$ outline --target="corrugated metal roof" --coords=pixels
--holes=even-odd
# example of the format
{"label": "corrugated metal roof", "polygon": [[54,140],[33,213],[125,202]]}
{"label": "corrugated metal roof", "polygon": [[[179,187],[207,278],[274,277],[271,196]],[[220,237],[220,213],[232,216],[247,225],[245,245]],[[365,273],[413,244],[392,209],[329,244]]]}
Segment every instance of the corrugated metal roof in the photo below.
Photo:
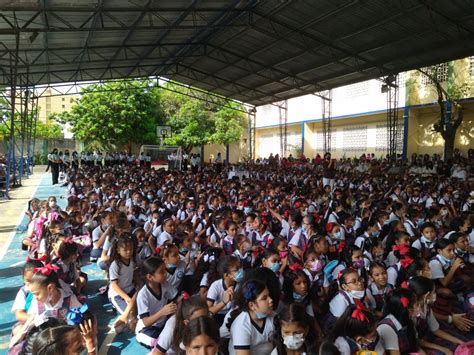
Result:
{"label": "corrugated metal roof", "polygon": [[158,75],[254,105],[259,105],[407,70],[468,56],[474,54],[474,2],[469,0],[342,0],[294,1],[116,0],[11,0],[0,2],[0,84],[9,85],[12,67],[17,59],[18,84],[28,85]]}

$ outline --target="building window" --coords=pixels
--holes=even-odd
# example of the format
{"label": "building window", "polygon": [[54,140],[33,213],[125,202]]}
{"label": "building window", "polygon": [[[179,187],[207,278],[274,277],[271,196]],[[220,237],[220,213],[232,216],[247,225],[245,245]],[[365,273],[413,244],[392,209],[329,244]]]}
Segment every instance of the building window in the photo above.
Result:
{"label": "building window", "polygon": [[65,105],[63,103],[62,108],[65,109]]}
{"label": "building window", "polygon": [[[381,152],[387,151],[388,143],[388,139],[387,124],[376,125],[376,145],[375,150]],[[402,153],[403,151],[404,124],[399,124],[397,131],[397,153]]]}
{"label": "building window", "polygon": [[367,150],[367,126],[356,126],[358,127],[344,128],[343,131],[343,152],[363,152]]}
{"label": "building window", "polygon": [[[447,82],[448,78],[448,70],[449,66],[448,63],[443,63],[438,65],[429,67],[422,68],[422,70],[428,73],[432,76],[435,77],[438,82]],[[422,85],[427,86],[433,84],[430,78],[422,73],[421,83]]]}
{"label": "building window", "polygon": [[63,103],[65,100],[65,98],[62,98]]}

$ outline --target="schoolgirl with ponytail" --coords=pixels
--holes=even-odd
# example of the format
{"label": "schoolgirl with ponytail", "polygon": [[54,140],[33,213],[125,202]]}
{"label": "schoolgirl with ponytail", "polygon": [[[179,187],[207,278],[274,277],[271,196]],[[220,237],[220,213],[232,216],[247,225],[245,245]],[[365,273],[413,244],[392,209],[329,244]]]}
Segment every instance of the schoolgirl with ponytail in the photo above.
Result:
{"label": "schoolgirl with ponytail", "polygon": [[418,352],[419,346],[414,324],[412,318],[414,315],[414,307],[416,303],[416,296],[411,290],[404,288],[400,288],[394,290],[387,298],[382,318],[377,327],[377,331],[383,341],[386,350],[386,354],[390,355],[395,354],[407,354],[413,352]]}
{"label": "schoolgirl with ponytail", "polygon": [[374,352],[377,354],[382,354],[386,351],[376,329],[376,319],[374,314],[363,306],[350,305],[338,320],[335,325],[330,337],[342,355],[349,355],[357,353],[364,350]]}
{"label": "schoolgirl with ponytail", "polygon": [[68,290],[61,289],[57,273],[58,267],[51,264],[46,264],[45,266],[34,268],[33,273],[29,285],[29,289],[33,297],[33,299],[27,313],[30,315],[41,315],[44,313],[49,316],[55,317],[59,319],[65,319],[69,309],[82,306],[74,294]]}
{"label": "schoolgirl with ponytail", "polygon": [[163,329],[152,352],[152,355],[177,354],[180,350],[180,340],[183,334],[187,331],[187,327],[190,321],[201,316],[207,316],[209,312],[208,307],[205,300],[198,295],[190,296],[185,291],[181,296],[181,300],[178,304],[177,310],[175,314],[167,320]]}
{"label": "schoolgirl with ponytail", "polygon": [[275,329],[274,323],[272,299],[270,297],[269,292],[265,284],[257,280],[249,280],[242,285],[242,289],[238,293],[235,303],[236,307],[231,313],[226,325],[230,331],[229,354],[250,355],[250,354],[269,355],[273,351],[272,336]]}

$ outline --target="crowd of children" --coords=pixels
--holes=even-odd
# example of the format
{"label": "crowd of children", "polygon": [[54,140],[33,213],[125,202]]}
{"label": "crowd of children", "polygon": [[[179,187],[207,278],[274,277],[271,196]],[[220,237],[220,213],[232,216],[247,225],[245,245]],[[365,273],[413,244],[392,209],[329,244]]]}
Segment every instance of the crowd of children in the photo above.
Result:
{"label": "crowd of children", "polygon": [[95,263],[107,275],[108,286],[103,303],[111,303],[116,311],[115,332],[132,331],[145,352],[153,354],[346,354],[367,353],[392,355],[413,353],[452,354],[456,348],[469,350],[474,330],[474,233],[471,227],[474,215],[474,191],[469,171],[474,162],[472,158],[457,157],[451,168],[468,170],[467,179],[456,178],[439,157],[413,156],[408,166],[431,166],[437,173],[420,173],[399,161],[392,162],[365,155],[357,160],[333,160],[328,152],[323,158],[312,160],[284,160],[274,157],[262,163],[244,165],[249,177],[228,179],[226,167],[205,166],[190,172],[155,170],[144,164],[75,164],[68,167],[68,204],[61,210],[53,196],[46,201],[31,200],[28,207],[29,227],[22,244],[28,257],[23,270],[24,285],[18,292],[12,309],[18,321],[12,332],[10,354],[64,354],[97,353],[97,321],[87,307],[87,275],[80,269],[85,260]]}

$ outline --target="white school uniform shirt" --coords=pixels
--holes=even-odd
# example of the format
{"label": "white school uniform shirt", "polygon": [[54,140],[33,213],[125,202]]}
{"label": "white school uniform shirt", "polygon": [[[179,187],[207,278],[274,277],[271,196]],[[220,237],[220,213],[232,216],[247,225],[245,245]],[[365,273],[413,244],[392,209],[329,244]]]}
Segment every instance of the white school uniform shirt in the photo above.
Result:
{"label": "white school uniform shirt", "polygon": [[[60,292],[60,297],[57,303],[53,305],[47,303],[43,303],[44,308],[44,312],[42,314],[50,315],[56,318],[61,317],[59,318],[65,319],[68,310],[74,308],[81,307],[82,305],[74,294],[62,289],[63,288],[57,288]],[[39,315],[39,311],[40,303],[34,296],[30,306],[28,310],[27,314],[32,315]],[[63,308],[64,300],[64,299],[70,296],[69,303],[69,308],[67,309]]]}
{"label": "white school uniform shirt", "polygon": [[[103,234],[105,232],[100,225],[99,226],[95,228],[92,232],[92,239],[93,243],[97,242]],[[95,249],[95,246],[94,247]]]}
{"label": "white school uniform shirt", "polygon": [[389,314],[384,318],[389,318],[393,323],[395,327],[397,332],[388,324],[382,324],[378,325],[377,330],[381,340],[384,344],[385,350],[399,351],[399,342],[397,333],[403,328],[399,321],[391,314]]}
{"label": "white school uniform shirt", "polygon": [[383,290],[379,290],[375,283],[372,282],[367,288],[366,291],[366,301],[370,309],[375,309],[376,307],[376,302],[374,296],[375,295],[382,295],[382,296],[388,293],[392,288],[389,283]]}
{"label": "white school uniform shirt", "polygon": [[[223,301],[225,292],[227,289],[223,279],[219,279],[215,281],[210,285],[210,286],[207,293],[207,301],[212,302],[210,303],[216,304],[222,301]],[[226,306],[225,306],[217,313],[223,315],[226,314],[232,307],[232,302],[228,302]],[[234,286],[234,290],[235,292],[235,288]]]}
{"label": "white school uniform shirt", "polygon": [[157,245],[157,247],[161,247],[164,243],[168,241],[172,241],[173,240],[173,236],[167,232],[165,231],[163,231],[159,236],[156,243]]}
{"label": "white school uniform shirt", "polygon": [[[164,282],[161,286],[161,291],[158,295],[147,283],[142,287],[138,293],[136,303],[137,301],[137,309],[138,317],[140,320],[137,325],[136,333],[139,333],[144,327],[142,319],[155,314],[159,311],[177,296],[177,289],[171,286],[168,282]],[[152,325],[159,328],[165,325],[167,317],[161,317]]]}
{"label": "white school uniform shirt", "polygon": [[[111,264],[109,270],[109,276],[110,282],[114,281],[118,281],[118,285],[124,292],[128,294],[134,289],[133,279],[135,266],[135,262],[131,259],[128,265],[121,263],[120,267],[115,259]],[[113,287],[109,287],[108,293],[108,297],[111,299],[118,295]]]}
{"label": "white school uniform shirt", "polygon": [[363,249],[363,245],[365,242],[369,237],[369,236],[366,231],[365,233],[357,237],[354,243],[357,246],[362,249]]}
{"label": "white school uniform shirt", "polygon": [[[334,344],[338,349],[342,355],[350,355],[352,354],[350,346],[346,339],[344,337],[338,336],[334,342]],[[385,348],[383,344],[383,341],[379,338],[374,351],[378,354],[384,354],[385,350]],[[363,349],[359,345],[359,350]]]}
{"label": "white school uniform shirt", "polygon": [[331,314],[335,317],[338,318],[342,315],[350,304],[354,304],[354,300],[350,293],[349,292],[341,291],[346,293],[347,297],[352,303],[349,303],[347,299],[341,293],[337,293],[330,302],[329,306]]}
{"label": "white school uniform shirt", "polygon": [[176,315],[171,316],[166,322],[164,327],[158,338],[157,344],[155,346],[158,350],[167,355],[173,355],[177,354],[172,347],[173,336],[176,323]]}
{"label": "white school uniform shirt", "polygon": [[263,321],[262,327],[258,327],[252,320],[248,312],[242,312],[232,323],[230,331],[229,354],[232,355],[236,353],[236,350],[248,349],[252,355],[270,355],[273,349],[272,340],[274,329],[273,316],[267,316]]}
{"label": "white school uniform shirt", "polygon": [[388,284],[395,286],[397,278],[398,278],[398,270],[400,270],[401,266],[400,262],[397,262],[393,267],[389,267],[387,270],[388,280]]}
{"label": "white school uniform shirt", "polygon": [[432,274],[431,279],[436,280],[436,279],[440,279],[445,277],[445,273],[449,268],[451,265],[447,263],[441,258],[440,258],[438,254],[436,257],[431,260],[430,259],[429,266]]}
{"label": "white school uniform shirt", "polygon": [[167,282],[177,290],[178,289],[187,270],[187,266],[186,266],[185,262],[180,260],[177,265],[177,267],[173,273],[171,273],[167,271]]}
{"label": "white school uniform shirt", "polygon": [[388,267],[394,265],[399,262],[399,258],[394,254],[394,251],[390,251],[385,262],[385,263]]}
{"label": "white school uniform shirt", "polygon": [[422,248],[430,250],[433,250],[434,244],[434,242],[431,242],[427,240],[423,235],[422,237],[418,239],[412,243],[412,247],[418,249],[418,250],[422,250]]}

